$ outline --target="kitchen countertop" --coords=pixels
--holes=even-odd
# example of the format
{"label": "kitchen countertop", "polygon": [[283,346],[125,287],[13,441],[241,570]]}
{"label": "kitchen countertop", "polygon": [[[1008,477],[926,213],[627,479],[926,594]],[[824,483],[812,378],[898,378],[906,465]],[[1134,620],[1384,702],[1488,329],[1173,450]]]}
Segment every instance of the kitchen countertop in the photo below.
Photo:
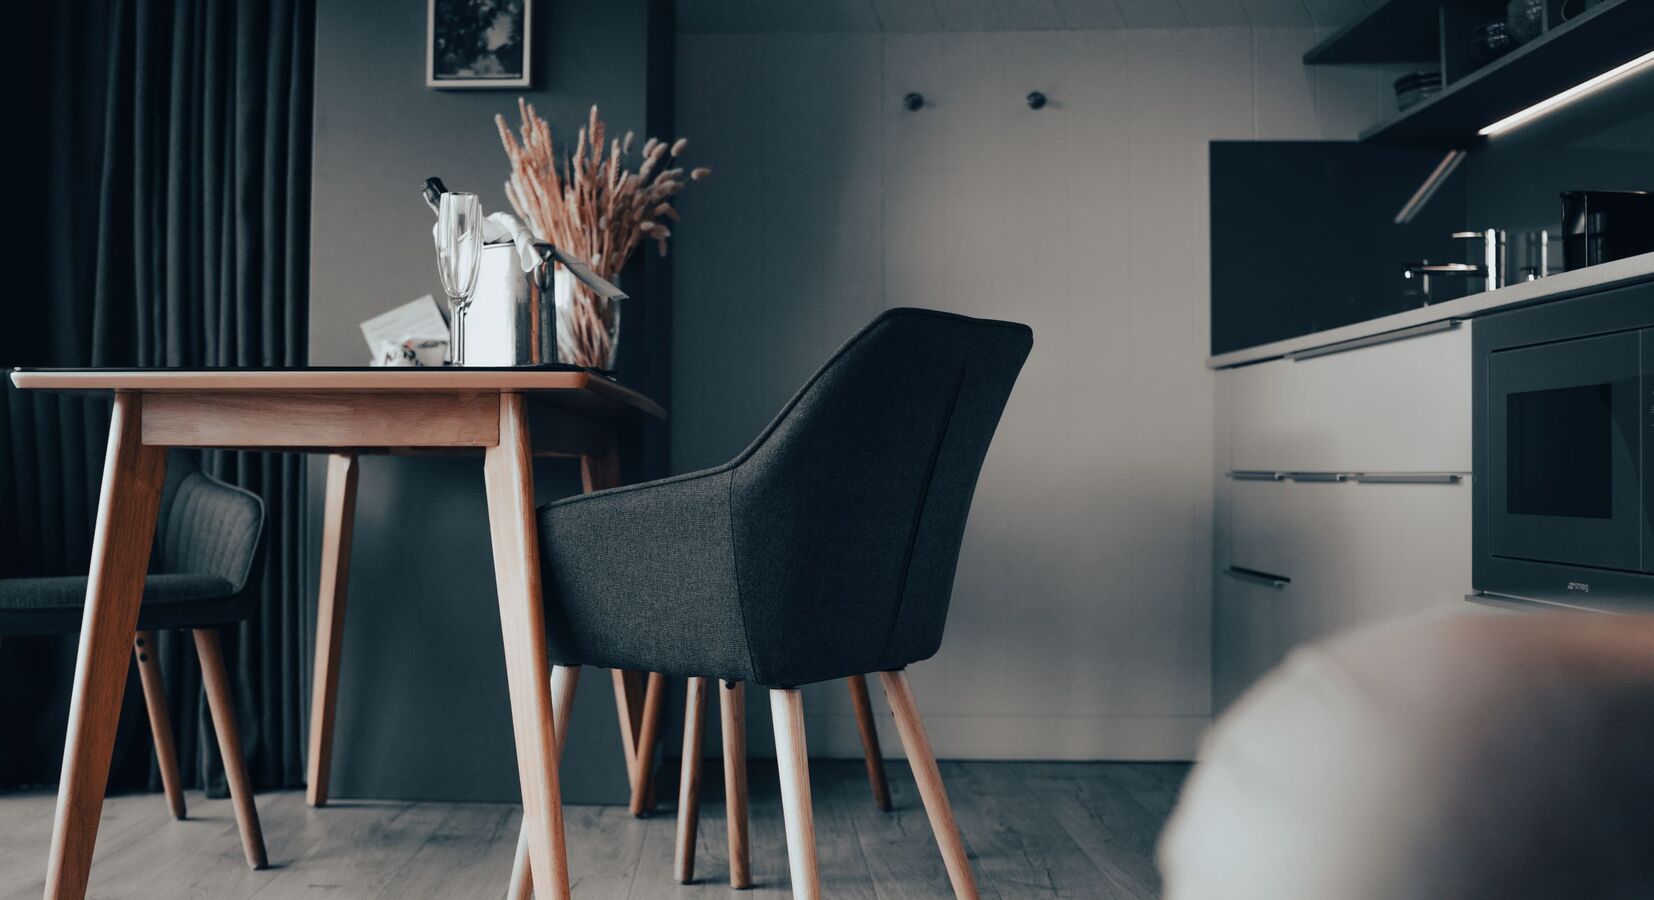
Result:
{"label": "kitchen countertop", "polygon": [[1635,256],[1543,278],[1361,322],[1208,357],[1207,366],[1213,369],[1236,367],[1427,325],[1445,320],[1464,319],[1521,306],[1560,299],[1578,294],[1654,279],[1654,252]]}

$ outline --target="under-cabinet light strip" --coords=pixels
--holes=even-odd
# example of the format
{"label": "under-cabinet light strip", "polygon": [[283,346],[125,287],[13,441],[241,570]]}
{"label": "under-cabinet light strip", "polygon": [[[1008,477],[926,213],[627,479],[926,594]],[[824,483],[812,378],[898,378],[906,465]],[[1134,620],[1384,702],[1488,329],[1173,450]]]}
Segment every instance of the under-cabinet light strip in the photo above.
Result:
{"label": "under-cabinet light strip", "polygon": [[1493,137],[1550,112],[1582,96],[1627,76],[1644,66],[1654,62],[1654,50],[1627,62],[1491,124],[1479,130],[1478,136]]}

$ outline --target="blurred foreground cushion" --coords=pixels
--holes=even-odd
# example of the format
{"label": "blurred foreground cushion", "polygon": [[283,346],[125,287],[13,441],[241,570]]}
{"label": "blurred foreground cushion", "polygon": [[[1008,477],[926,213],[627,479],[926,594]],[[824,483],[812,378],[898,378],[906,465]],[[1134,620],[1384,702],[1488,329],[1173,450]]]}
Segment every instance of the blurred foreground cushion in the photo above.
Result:
{"label": "blurred foreground cushion", "polygon": [[1538,613],[1513,616],[1471,611],[1402,621],[1299,650],[1237,703],[1214,727],[1158,849],[1168,900],[1413,900],[1417,898],[1654,898],[1654,617]]}

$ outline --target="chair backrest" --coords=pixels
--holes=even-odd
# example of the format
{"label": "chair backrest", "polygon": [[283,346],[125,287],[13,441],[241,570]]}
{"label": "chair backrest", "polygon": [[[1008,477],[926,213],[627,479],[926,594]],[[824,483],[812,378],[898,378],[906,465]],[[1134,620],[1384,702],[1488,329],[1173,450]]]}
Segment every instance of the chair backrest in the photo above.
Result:
{"label": "chair backrest", "polygon": [[262,499],[255,494],[223,482],[202,470],[197,452],[174,450],[168,454],[166,480],[160,505],[153,554],[153,572],[171,574],[214,574],[226,579],[239,591],[244,587],[258,557],[265,512]]}
{"label": "chair backrest", "polygon": [[827,677],[829,669],[858,673],[897,668],[933,655],[940,644],[964,527],[980,468],[1013,384],[1032,346],[1032,331],[1024,325],[914,309],[893,309],[881,315],[842,346],[788,403],[759,438],[735,461],[731,494],[735,565],[755,672],[764,684],[795,684]]}

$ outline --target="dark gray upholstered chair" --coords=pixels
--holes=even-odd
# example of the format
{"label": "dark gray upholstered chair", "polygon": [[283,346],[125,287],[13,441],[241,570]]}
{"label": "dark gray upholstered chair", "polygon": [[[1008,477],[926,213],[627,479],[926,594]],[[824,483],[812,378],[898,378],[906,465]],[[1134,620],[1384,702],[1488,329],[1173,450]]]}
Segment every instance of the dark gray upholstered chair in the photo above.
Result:
{"label": "dark gray upholstered chair", "polygon": [[[167,475],[158,514],[150,574],[146,578],[134,647],[163,783],[171,813],[180,820],[186,813],[168,709],[155,650],[156,631],[164,629],[192,629],[203,673],[206,693],[248,864],[258,870],[268,863],[240,743],[217,627],[245,620],[254,610],[257,598],[253,575],[260,561],[264,505],[259,496],[227,484],[201,471],[196,454],[175,450],[168,456]],[[88,578],[83,576],[0,579],[0,636],[74,633],[81,629]]]}
{"label": "dark gray upholstered chair", "polygon": [[[684,676],[690,678],[679,839],[679,878],[692,870],[694,806],[691,785],[697,782],[699,717],[708,677],[724,682],[726,773],[743,745],[738,729],[741,685],[747,681],[771,690],[794,895],[819,896],[799,685],[879,672],[957,896],[977,896],[971,872],[903,669],[939,650],[960,546],[978,474],[1013,384],[1032,346],[1032,331],[1023,325],[913,309],[895,309],[881,315],[838,349],[745,451],[726,465],[667,479],[583,495],[543,507],[539,523],[552,660],[561,669],[590,665]],[[731,811],[731,874],[744,869],[744,805]],[[738,776],[728,795],[745,795]]]}

